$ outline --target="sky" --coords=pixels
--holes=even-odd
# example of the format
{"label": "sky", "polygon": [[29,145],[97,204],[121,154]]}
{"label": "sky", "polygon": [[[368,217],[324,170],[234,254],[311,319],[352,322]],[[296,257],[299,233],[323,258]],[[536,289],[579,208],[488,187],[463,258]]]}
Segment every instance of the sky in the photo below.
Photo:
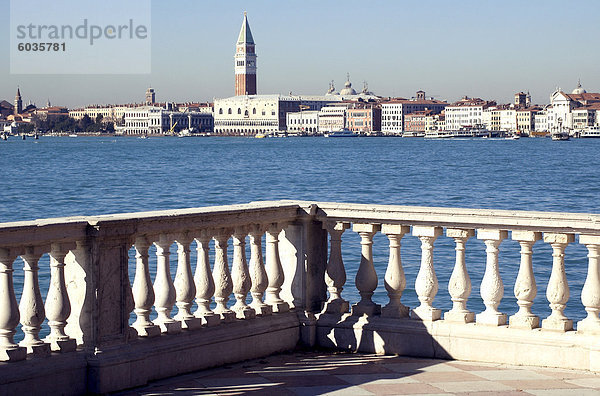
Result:
{"label": "sky", "polygon": [[[371,91],[382,96],[412,97],[419,88],[437,99],[454,101],[465,95],[509,103],[517,91],[530,91],[534,103],[545,104],[557,86],[570,93],[579,79],[588,92],[600,92],[600,84],[598,38],[600,34],[600,0],[586,0],[574,2],[548,0],[454,1],[347,0],[343,1],[232,1],[171,0],[151,2],[151,72],[142,74],[10,74],[10,56],[0,57],[0,98],[12,102],[18,84],[25,101],[43,105],[49,97],[53,105],[74,107],[98,103],[126,103],[143,101],[145,91],[150,85],[155,89],[158,101],[207,101],[234,95],[234,69],[233,58],[236,40],[246,10],[256,45],[258,73],[257,77],[258,93],[324,94],[333,79],[338,90],[342,88],[348,72],[355,89],[362,89],[363,81],[367,81]],[[0,52],[9,54],[9,13],[0,12],[0,27],[6,31],[0,38]],[[0,0],[1,10],[8,10],[10,0]],[[103,12],[108,16],[119,11],[108,6]],[[61,0],[51,3],[60,10]]]}

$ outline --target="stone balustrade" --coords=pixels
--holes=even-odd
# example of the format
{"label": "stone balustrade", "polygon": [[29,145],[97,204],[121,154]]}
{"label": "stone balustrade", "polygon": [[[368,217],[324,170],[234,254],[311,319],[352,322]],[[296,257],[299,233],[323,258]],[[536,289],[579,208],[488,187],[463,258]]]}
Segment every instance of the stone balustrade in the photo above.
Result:
{"label": "stone balustrade", "polygon": [[[276,201],[217,207],[0,224],[0,362],[0,385],[23,389],[24,384],[51,393],[101,393],[141,385],[150,380],[291,349],[299,342],[306,345],[418,356],[464,359],[516,364],[533,364],[600,371],[600,266],[600,215],[367,205],[295,201]],[[580,295],[587,316],[576,324],[564,312],[570,293],[564,261],[566,247],[576,241],[588,250],[587,277]],[[478,287],[480,296],[473,296],[467,242],[471,237],[485,243],[484,274]],[[520,245],[519,271],[510,279],[502,278],[499,260],[503,241],[510,238]],[[408,284],[402,258],[403,239],[418,237],[420,261],[414,284]],[[542,318],[532,307],[537,294],[535,271],[542,266],[551,272],[545,296],[552,313]],[[436,242],[448,237],[454,249],[454,263],[439,263],[434,256]],[[343,252],[360,251],[355,278],[348,284]],[[447,284],[448,295],[438,295],[440,284],[435,270],[441,265],[453,268]],[[500,309],[506,285],[514,285],[514,315]],[[542,242],[551,246],[552,253],[544,263],[533,262],[533,252]],[[414,289],[419,303],[411,307],[402,298],[406,288]],[[385,271],[378,273],[373,251],[387,255]],[[469,299],[480,298],[485,308],[476,313],[467,309]],[[40,290],[41,271],[50,276],[47,290]],[[385,301],[373,297],[378,288],[386,290]],[[435,300],[447,299],[448,311],[441,310]],[[350,246],[348,239],[354,232],[360,242]],[[382,245],[374,237],[379,233],[387,237]],[[15,278],[22,280],[20,289],[15,289]],[[22,341],[14,341],[18,330]],[[355,302],[347,295],[359,295]],[[66,380],[72,388],[63,389]]]}

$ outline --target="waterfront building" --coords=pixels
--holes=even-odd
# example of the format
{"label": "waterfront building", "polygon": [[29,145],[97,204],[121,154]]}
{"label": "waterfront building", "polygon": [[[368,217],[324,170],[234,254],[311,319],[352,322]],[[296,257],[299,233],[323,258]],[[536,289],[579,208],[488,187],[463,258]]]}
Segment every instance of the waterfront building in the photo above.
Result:
{"label": "waterfront building", "polygon": [[517,113],[515,108],[510,106],[504,106],[499,110],[500,118],[500,131],[511,132],[515,132],[517,129]]}
{"label": "waterfront building", "polygon": [[255,44],[247,18],[247,13],[244,11],[244,17],[236,45],[236,52],[234,57],[235,67],[235,95],[257,95],[256,68],[256,61]]}
{"label": "waterfront building", "polygon": [[33,113],[42,120],[49,120],[58,118],[63,117],[68,117],[69,115],[68,109],[66,107],[56,106],[45,106],[47,107],[36,109]]}
{"label": "waterfront building", "polygon": [[404,131],[403,136],[412,137],[421,136],[425,136],[425,132],[427,131],[429,126],[429,130],[433,130],[434,118],[433,120],[434,113],[430,110],[424,110],[422,111],[418,111],[411,113],[405,115],[404,120]]}
{"label": "waterfront building", "polygon": [[313,110],[305,111],[301,111],[297,112],[290,112],[286,114],[286,119],[287,131],[293,133],[300,133],[315,134],[318,130],[318,118],[319,111]]}
{"label": "waterfront building", "polygon": [[381,106],[379,102],[371,101],[369,102],[359,101],[354,103],[351,107],[347,109],[346,115],[347,119],[347,128],[353,132],[358,133],[367,133],[377,131],[381,131]]}
{"label": "waterfront building", "polygon": [[171,131],[175,133],[185,129],[195,132],[212,132],[213,128],[213,119],[212,114],[203,112],[189,111],[174,111],[154,106],[140,106],[142,107],[131,108],[124,113],[123,125],[115,126],[116,134],[131,135],[162,134]]}
{"label": "waterfront building", "polygon": [[578,130],[582,130],[592,126],[600,125],[600,121],[598,117],[598,112],[600,112],[600,103],[595,103],[578,108],[574,109],[572,113],[573,119],[573,129]]}
{"label": "waterfront building", "polygon": [[452,104],[446,106],[445,111],[446,130],[458,130],[466,128],[479,128],[484,126],[483,121],[484,110],[497,105],[492,101],[488,101],[478,98],[469,98],[465,96],[460,100]]}
{"label": "waterfront building", "polygon": [[435,113],[439,113],[447,107],[448,103],[441,101],[430,99],[425,99],[425,92],[419,91],[415,99],[395,98],[381,103],[382,113],[381,130],[386,134],[402,134],[404,131],[404,119],[405,115],[418,111],[422,111],[429,110]]}
{"label": "waterfront building", "polygon": [[548,108],[545,109],[537,112],[535,115],[534,127],[536,136],[537,135],[543,135],[549,130],[548,127],[548,116],[547,112]]}
{"label": "waterfront building", "polygon": [[347,110],[353,104],[349,102],[344,102],[342,103],[337,103],[333,105],[324,106],[319,112],[318,117],[318,131],[321,133],[325,133],[342,130],[347,127],[346,121],[347,117]]}
{"label": "waterfront building", "polygon": [[530,136],[535,130],[535,119],[537,114],[541,109],[538,107],[529,107],[525,108],[520,108],[516,110],[516,116],[517,124],[516,129],[521,135],[525,135]]}
{"label": "waterfront building", "polygon": [[69,116],[76,120],[80,120],[86,115],[93,120],[97,120],[98,116],[102,116],[102,122],[106,123],[109,122],[118,122],[122,121],[125,114],[127,111],[143,106],[140,104],[125,104],[121,105],[90,105],[83,108],[77,108],[69,110]]}
{"label": "waterfront building", "polygon": [[257,133],[273,133],[288,130],[287,114],[299,112],[301,105],[303,110],[318,111],[327,104],[341,101],[343,97],[339,95],[321,96],[303,96],[281,95],[243,95],[214,100],[214,117],[215,133],[229,135],[253,135]]}
{"label": "waterfront building", "polygon": [[554,91],[550,97],[550,105],[547,109],[547,130],[551,132],[574,129],[574,122],[573,113],[575,109],[600,103],[600,93],[589,93],[582,87],[579,81],[576,87],[569,95],[558,88]]}
{"label": "waterfront building", "polygon": [[5,118],[9,115],[14,113],[14,105],[5,100],[1,100],[3,101],[0,101],[0,118]]}

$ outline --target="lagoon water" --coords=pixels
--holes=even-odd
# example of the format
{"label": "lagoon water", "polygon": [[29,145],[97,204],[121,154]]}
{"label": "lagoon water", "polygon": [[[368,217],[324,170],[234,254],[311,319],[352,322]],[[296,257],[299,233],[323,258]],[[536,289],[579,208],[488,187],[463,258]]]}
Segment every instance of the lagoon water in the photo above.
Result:
{"label": "lagoon water", "polygon": [[[600,139],[583,139],[560,142],[536,138],[516,140],[474,139],[437,140],[386,138],[331,139],[319,138],[259,139],[237,138],[157,138],[143,139],[120,137],[43,137],[24,141],[14,138],[0,142],[0,222],[75,215],[88,215],[244,203],[257,200],[293,199],[360,203],[600,213]],[[566,249],[566,266],[571,295],[565,314],[576,320],[586,316],[579,297],[587,270],[587,250],[576,242]],[[519,264],[519,244],[508,239],[500,245],[500,267],[505,289],[501,310],[512,315],[517,309],[513,288]],[[435,268],[441,286],[433,305],[449,310],[451,303],[446,287],[454,262],[454,241],[441,236],[435,244]],[[551,247],[539,241],[534,247],[534,269],[539,289],[533,311],[544,319],[551,311],[544,295],[552,264]],[[485,245],[474,238],[467,243],[467,265],[474,286],[468,307],[477,313],[483,310],[478,286],[485,270]],[[418,306],[413,284],[419,267],[420,251],[418,239],[407,234],[403,240],[402,258],[408,280],[403,302],[412,307]],[[359,237],[349,229],[344,235],[343,251],[348,277],[343,296],[353,302],[359,300],[353,281],[360,258]],[[387,238],[379,234],[374,238],[374,258],[380,281],[374,298],[381,303],[387,302],[383,280],[387,259]],[[40,263],[43,294],[47,288],[48,270],[42,259]],[[20,260],[15,266],[15,283],[19,293],[22,280]],[[172,254],[173,274],[177,256]]]}

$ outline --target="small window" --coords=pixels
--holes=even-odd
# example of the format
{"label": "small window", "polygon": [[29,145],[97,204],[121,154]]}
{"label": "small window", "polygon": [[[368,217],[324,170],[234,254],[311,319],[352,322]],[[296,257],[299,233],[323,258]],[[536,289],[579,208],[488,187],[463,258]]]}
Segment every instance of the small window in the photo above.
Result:
{"label": "small window", "polygon": [[219,114],[223,114],[223,110],[221,107],[219,110]]}
{"label": "small window", "polygon": [[240,114],[241,114],[241,108],[238,108],[237,113]]}
{"label": "small window", "polygon": [[232,110],[230,107],[228,110],[228,114],[232,114]]}
{"label": "small window", "polygon": [[253,114],[256,114],[256,108],[253,108]]}

